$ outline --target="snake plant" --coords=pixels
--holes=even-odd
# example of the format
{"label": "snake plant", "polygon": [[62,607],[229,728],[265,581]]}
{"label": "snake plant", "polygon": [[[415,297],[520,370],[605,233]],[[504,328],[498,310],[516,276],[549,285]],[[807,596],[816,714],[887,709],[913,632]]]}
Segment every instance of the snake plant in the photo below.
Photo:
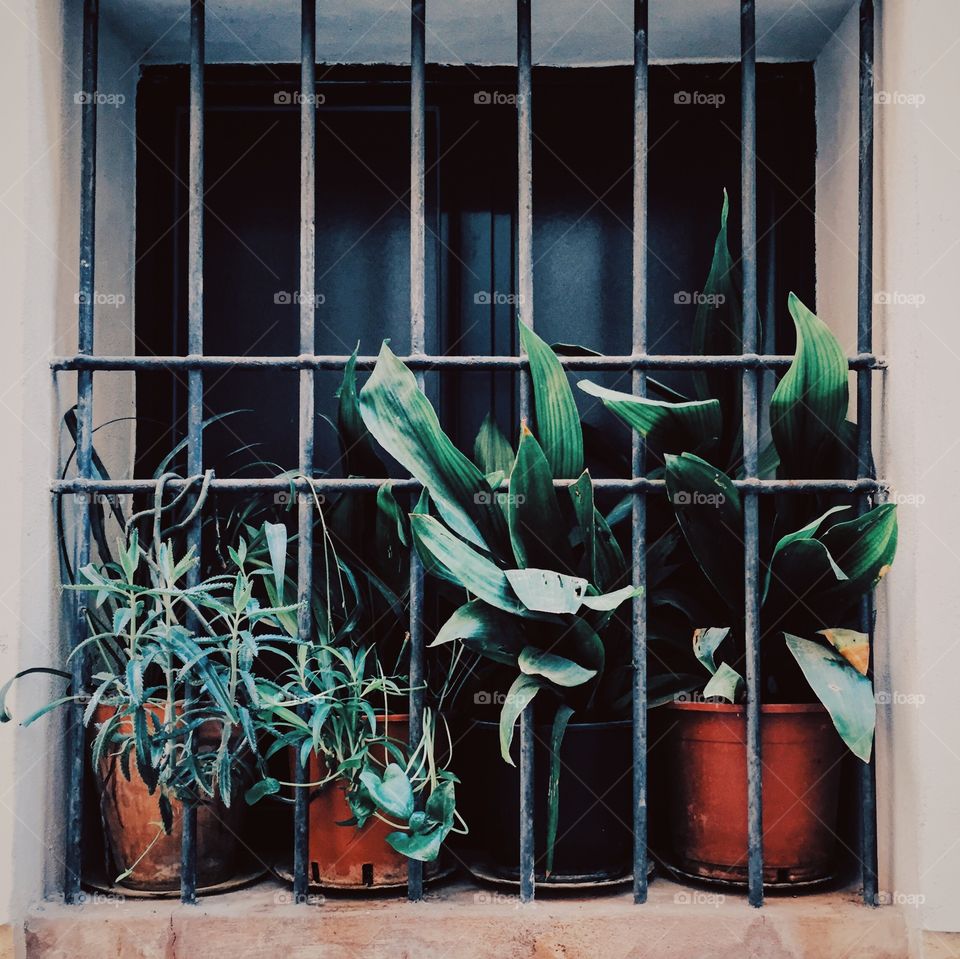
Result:
{"label": "snake plant", "polygon": [[[821,700],[848,749],[864,761],[870,760],[875,722],[875,707],[869,671],[869,636],[855,630],[861,601],[889,569],[897,546],[896,506],[884,503],[859,514],[850,496],[789,493],[760,499],[762,696],[769,701]],[[740,475],[741,395],[715,374],[700,374],[693,382],[698,398],[683,402],[653,400],[605,389],[587,380],[577,384],[643,436],[662,460],[668,496],[688,548],[700,571],[700,604],[706,618],[693,635],[693,653],[711,676],[702,693],[734,702],[743,698],[743,510],[740,493],[730,477]],[[827,326],[791,293],[787,305],[798,336],[795,356],[769,401],[770,444],[761,453],[760,474],[785,479],[855,476],[856,425],[848,421],[848,369],[844,351]],[[696,352],[738,353],[741,322],[738,281],[726,241],[727,196],[705,293],[724,295],[703,298],[716,305],[699,308],[694,328]]]}

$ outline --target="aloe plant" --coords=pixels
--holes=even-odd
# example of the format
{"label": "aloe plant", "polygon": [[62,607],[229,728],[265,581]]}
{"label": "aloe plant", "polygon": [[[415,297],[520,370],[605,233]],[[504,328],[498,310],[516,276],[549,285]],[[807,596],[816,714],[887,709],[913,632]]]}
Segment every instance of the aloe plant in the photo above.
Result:
{"label": "aloe plant", "polygon": [[[852,629],[861,600],[890,568],[897,545],[896,506],[883,503],[856,517],[839,497],[786,494],[761,504],[761,642],[763,696],[784,701],[814,695],[825,705],[840,736],[855,755],[868,762],[872,748],[876,710],[868,670],[868,637]],[[740,494],[731,479],[741,461],[736,434],[741,400],[704,395],[717,385],[703,375],[695,380],[701,398],[687,402],[651,400],[604,389],[586,380],[578,384],[586,393],[599,397],[610,411],[646,438],[663,459],[668,497],[689,550],[701,573],[701,606],[723,626],[697,628],[692,651],[711,676],[703,694],[733,701],[743,698],[743,515]],[[761,474],[790,479],[852,475],[856,427],[846,419],[849,401],[847,360],[839,343],[824,323],[792,293],[787,304],[797,332],[797,353],[770,400],[770,445],[761,456]],[[735,310],[721,314],[697,313],[695,341],[718,352],[736,352],[730,324],[740,322]],[[737,282],[726,246],[726,196],[707,292],[726,291],[733,305],[739,303]]]}
{"label": "aloe plant", "polygon": [[[461,597],[459,606],[440,627],[431,645],[439,648],[451,643],[500,666],[511,680],[500,715],[500,742],[503,759],[512,765],[511,746],[518,716],[533,700],[543,700],[553,723],[547,840],[547,872],[552,870],[558,810],[559,750],[570,717],[611,718],[622,716],[630,701],[630,646],[626,628],[613,628],[617,608],[641,592],[630,584],[629,568],[611,527],[597,506],[591,474],[584,467],[583,432],[572,390],[553,349],[527,327],[520,325],[521,342],[529,358],[533,392],[533,423],[521,423],[516,452],[488,417],[474,447],[475,462],[458,449],[442,429],[438,417],[410,370],[383,344],[373,373],[359,394],[360,413],[368,433],[422,485],[425,492],[409,516],[410,536],[428,572]],[[568,489],[554,488],[556,479],[569,481]],[[651,571],[655,581],[664,571],[655,563]],[[686,679],[665,675],[664,685]]]}

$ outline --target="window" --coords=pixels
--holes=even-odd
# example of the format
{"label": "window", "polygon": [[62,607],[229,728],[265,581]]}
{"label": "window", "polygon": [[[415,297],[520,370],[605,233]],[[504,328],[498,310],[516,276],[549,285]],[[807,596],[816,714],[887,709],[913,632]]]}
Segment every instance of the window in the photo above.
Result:
{"label": "window", "polygon": [[[755,906],[763,901],[757,608],[760,588],[758,502],[770,492],[857,491],[863,502],[880,487],[870,474],[871,314],[870,263],[872,114],[872,6],[867,2],[862,27],[860,320],[856,368],[860,417],[859,467],[857,480],[765,481],[757,480],[758,392],[794,342],[780,310],[788,285],[813,299],[813,223],[809,208],[793,201],[814,189],[813,85],[807,65],[756,67],[753,2],[741,3],[742,56],[739,68],[687,66],[647,70],[646,2],[638,2],[634,70],[530,71],[530,0],[517,0],[519,71],[424,70],[422,2],[413,3],[413,77],[388,69],[335,68],[315,86],[313,0],[304,1],[304,57],[299,78],[284,71],[204,67],[203,0],[192,0],[191,70],[157,69],[144,74],[138,111],[138,358],[93,357],[93,180],[85,176],[79,355],[57,365],[79,371],[78,480],[56,484],[56,492],[148,490],[157,454],[187,432],[186,470],[217,467],[217,490],[253,489],[260,460],[319,474],[319,488],[350,489],[351,479],[321,474],[339,455],[325,434],[313,430],[355,343],[374,344],[387,334],[410,357],[460,445],[475,431],[487,396],[505,427],[530,411],[519,352],[513,312],[550,340],[603,348],[594,366],[610,365],[609,384],[630,373],[634,391],[645,388],[644,372],[663,368],[669,381],[682,384],[691,366],[711,362],[684,356],[684,327],[714,225],[702,214],[717,207],[721,188],[729,185],[743,216],[744,316],[772,303],[762,341],[753,321],[744,324],[743,358],[716,363],[744,383],[744,502],[749,800],[749,896]],[[92,459],[91,379],[95,369],[137,369],[138,480],[102,481]],[[633,599],[636,725],[633,731],[635,897],[644,901],[647,877],[645,624],[643,599]],[[641,449],[623,434],[610,455],[609,492],[633,495],[632,535],[643,541],[645,496],[662,494],[662,480],[645,476]],[[521,717],[520,886],[523,900],[534,897],[532,713]],[[73,742],[67,893],[79,893],[83,739]],[[872,766],[864,765],[861,857],[865,899],[877,894]],[[411,682],[416,687],[423,668],[422,580],[414,563],[410,598]],[[306,895],[306,800],[300,791],[295,814],[295,892]],[[200,430],[204,416],[242,407],[248,395],[258,398],[240,428]],[[301,503],[299,596],[309,593],[312,525]],[[84,86],[96,90],[95,4],[87,3]],[[184,830],[183,897],[196,896],[194,833]],[[84,171],[93,168],[96,99],[84,106]],[[77,563],[89,557],[89,521],[79,513]],[[689,120],[668,119],[662,106],[690,102]],[[422,896],[422,869],[410,864],[410,897]],[[636,257],[630,227],[649,238],[647,257]],[[422,721],[422,694],[411,694],[412,728]],[[637,586],[646,582],[642,550],[634,567]],[[872,613],[866,603],[861,626],[869,633]],[[587,363],[569,356],[568,370]]]}

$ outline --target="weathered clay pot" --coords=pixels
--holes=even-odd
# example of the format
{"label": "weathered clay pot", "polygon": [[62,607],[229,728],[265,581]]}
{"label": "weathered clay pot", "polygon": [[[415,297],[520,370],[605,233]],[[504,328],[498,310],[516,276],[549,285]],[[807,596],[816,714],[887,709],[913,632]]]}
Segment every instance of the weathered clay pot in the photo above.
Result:
{"label": "weathered clay pot", "polygon": [[[337,780],[320,789],[313,791],[309,807],[309,876],[311,883],[324,887],[354,889],[397,886],[406,882],[408,860],[389,845],[385,838],[395,829],[372,816],[362,828],[336,825],[351,819],[353,815],[346,798],[350,783],[344,780]],[[406,742],[409,734],[409,714],[393,714],[386,717],[387,734],[393,740]],[[313,752],[308,762],[307,774],[310,782],[316,782],[328,774],[325,764]],[[425,864],[425,872],[430,873],[431,864]],[[384,720],[380,719],[377,724],[382,728]],[[295,759],[291,750],[291,765]]]}
{"label": "weathered clay pot", "polygon": [[[163,831],[156,790],[152,796],[137,771],[135,761],[130,763],[131,780],[125,778],[116,757],[108,756],[101,760],[98,781],[101,797],[102,818],[105,825],[107,847],[117,874],[132,870],[119,884],[134,889],[148,891],[172,891],[180,886],[182,823],[182,803],[172,799],[173,827],[169,835]],[[245,803],[237,797],[228,810],[219,799],[199,805],[197,812],[197,828],[196,841],[198,882],[199,886],[211,886],[228,880],[233,874]],[[196,731],[202,745],[216,751],[221,739],[221,724],[212,721]],[[99,725],[109,720],[116,712],[114,706],[100,705],[96,711],[95,722]],[[130,733],[132,719],[121,721],[120,732]],[[163,707],[158,705],[153,711],[162,716]]]}
{"label": "weathered clay pot", "polygon": [[[671,865],[697,877],[741,883],[747,880],[747,815],[746,712],[742,705],[691,702],[664,706],[668,727],[662,743],[666,781]],[[835,857],[839,781],[845,749],[825,709],[818,704],[780,705],[762,705],[761,736],[764,882],[773,885],[814,882],[830,877]]]}

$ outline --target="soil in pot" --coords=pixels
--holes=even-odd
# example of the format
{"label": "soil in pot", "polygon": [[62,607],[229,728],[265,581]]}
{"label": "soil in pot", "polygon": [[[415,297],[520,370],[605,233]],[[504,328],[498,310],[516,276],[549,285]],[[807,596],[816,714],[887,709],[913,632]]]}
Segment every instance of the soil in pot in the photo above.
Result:
{"label": "soil in pot", "polygon": [[[665,731],[658,747],[657,767],[665,774],[660,787],[667,793],[665,807],[669,847],[664,858],[675,868],[691,876],[736,883],[747,882],[747,795],[745,707],[738,705],[692,702],[672,704],[663,708]],[[818,704],[772,705],[762,706],[762,793],[764,882],[770,886],[815,883],[831,878],[836,852],[839,786],[845,749],[825,709]]]}
{"label": "soil in pot", "polygon": [[[173,826],[168,835],[163,830],[156,791],[152,796],[137,771],[135,762],[130,763],[130,780],[125,779],[117,758],[108,756],[101,760],[97,785],[100,792],[101,819],[104,827],[108,854],[114,869],[113,876],[129,872],[118,884],[137,890],[159,892],[179,889],[183,806],[178,800],[172,800]],[[231,878],[234,873],[245,805],[239,795],[228,808],[218,799],[203,803],[197,808],[197,861],[198,883],[201,887],[217,885]],[[197,730],[201,748],[218,749],[221,739],[221,725],[212,721]],[[94,718],[98,725],[108,721],[115,713],[114,706],[100,705]],[[129,733],[132,719],[121,722],[121,733]],[[156,713],[162,715],[162,706],[157,706]]]}
{"label": "soil in pot", "polygon": [[[354,816],[346,798],[350,785],[346,780],[338,780],[312,792],[309,807],[309,880],[314,886],[348,889],[389,888],[403,885],[407,882],[408,860],[389,845],[385,838],[396,829],[372,816],[362,829],[336,824],[348,821]],[[409,735],[409,714],[394,714],[386,717],[386,734],[393,740],[406,743]],[[326,766],[315,753],[310,756],[307,773],[310,782],[315,782],[327,775]],[[436,863],[426,863],[424,871],[427,877],[436,872]],[[384,719],[378,719],[378,728],[384,730]],[[295,757],[291,750],[291,767]]]}
{"label": "soil in pot", "polygon": [[[632,726],[627,722],[569,724],[562,742],[558,824],[553,873],[545,876],[547,807],[551,725],[537,725],[534,754],[535,774],[535,837],[536,873],[539,881],[558,885],[610,881],[629,876],[632,864]],[[504,763],[500,751],[498,722],[465,720],[457,747],[458,803],[470,831],[464,842],[464,854],[479,872],[509,881],[519,880],[519,768]],[[519,764],[519,735],[515,735],[512,756]]]}

